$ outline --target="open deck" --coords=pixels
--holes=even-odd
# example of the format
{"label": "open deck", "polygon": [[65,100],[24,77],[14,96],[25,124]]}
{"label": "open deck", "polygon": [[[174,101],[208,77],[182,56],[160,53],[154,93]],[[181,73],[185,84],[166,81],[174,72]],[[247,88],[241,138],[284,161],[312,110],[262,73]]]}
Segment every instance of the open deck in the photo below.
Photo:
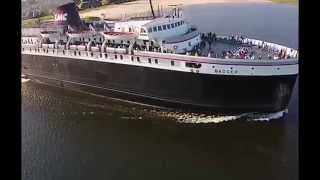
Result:
{"label": "open deck", "polygon": [[298,51],[287,47],[272,43],[270,43],[258,40],[243,38],[244,37],[224,36],[220,36],[210,35],[206,36],[202,34],[202,42],[194,48],[191,52],[187,52],[186,54],[194,56],[200,56],[217,58],[228,59],[273,59],[293,59],[298,57]]}

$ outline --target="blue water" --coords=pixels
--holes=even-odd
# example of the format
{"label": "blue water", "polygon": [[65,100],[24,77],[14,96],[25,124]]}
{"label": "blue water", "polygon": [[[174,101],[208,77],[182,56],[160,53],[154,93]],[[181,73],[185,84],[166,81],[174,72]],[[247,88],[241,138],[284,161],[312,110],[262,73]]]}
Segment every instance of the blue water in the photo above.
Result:
{"label": "blue water", "polygon": [[[297,82],[288,110],[288,114],[282,119],[266,121],[251,121],[247,119],[242,119],[216,123],[197,124],[189,123],[180,123],[166,111],[86,94],[47,86],[29,81],[22,83],[22,179],[64,179],[68,180],[91,179],[140,179],[217,179],[222,180],[247,179],[288,179],[293,180],[298,179],[298,84]],[[185,10],[186,16],[203,31],[213,31],[221,35],[236,34],[243,34],[256,39],[262,39],[296,48],[298,47],[298,8],[294,6],[262,4],[264,5],[219,5],[195,6]],[[180,117],[196,117],[201,115],[179,113]]]}

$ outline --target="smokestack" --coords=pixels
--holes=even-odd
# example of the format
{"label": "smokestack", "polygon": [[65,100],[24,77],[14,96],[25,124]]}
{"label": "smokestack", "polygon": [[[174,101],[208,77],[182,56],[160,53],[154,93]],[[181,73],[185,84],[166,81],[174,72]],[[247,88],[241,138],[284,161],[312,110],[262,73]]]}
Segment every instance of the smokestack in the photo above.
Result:
{"label": "smokestack", "polygon": [[72,3],[69,3],[59,6],[54,13],[54,16],[56,24],[60,25],[69,26],[76,31],[81,31],[85,29],[87,29],[84,24],[80,18],[77,8],[74,2],[70,2]]}

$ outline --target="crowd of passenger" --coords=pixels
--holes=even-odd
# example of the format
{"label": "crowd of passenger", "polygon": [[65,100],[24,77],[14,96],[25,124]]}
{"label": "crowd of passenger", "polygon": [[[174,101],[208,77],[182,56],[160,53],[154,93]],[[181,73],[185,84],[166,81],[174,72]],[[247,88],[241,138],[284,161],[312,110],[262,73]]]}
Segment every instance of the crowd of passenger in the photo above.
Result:
{"label": "crowd of passenger", "polygon": [[[206,33],[201,33],[201,42],[193,47],[191,51],[186,52],[187,55],[196,56],[201,56],[217,58],[234,59],[260,59],[264,58],[273,59],[285,59],[295,57],[297,56],[297,52],[293,52],[293,48],[288,51],[285,49],[279,49],[280,46],[276,46],[270,43],[266,43],[263,41],[251,40],[246,38],[242,36],[235,35],[231,36],[221,36],[217,37],[216,33],[212,32]],[[132,47],[132,50],[148,51],[155,52],[171,53],[175,53],[174,50],[165,49],[161,49],[161,46],[156,46],[152,43],[147,45],[135,42]],[[113,41],[109,41],[105,43],[105,47],[117,48],[121,48],[128,49],[130,46],[129,41],[126,43],[116,43]],[[219,50],[212,48],[212,45],[218,42],[227,43],[234,47],[229,49],[223,50]],[[72,43],[72,45],[81,46],[87,46],[89,42],[81,41],[76,41]],[[96,47],[101,49],[102,43],[92,41],[90,44],[91,47]],[[23,44],[33,44],[32,39],[28,40],[22,41]],[[47,44],[53,44],[47,39],[43,39],[42,43]],[[65,44],[62,40],[57,44]]]}

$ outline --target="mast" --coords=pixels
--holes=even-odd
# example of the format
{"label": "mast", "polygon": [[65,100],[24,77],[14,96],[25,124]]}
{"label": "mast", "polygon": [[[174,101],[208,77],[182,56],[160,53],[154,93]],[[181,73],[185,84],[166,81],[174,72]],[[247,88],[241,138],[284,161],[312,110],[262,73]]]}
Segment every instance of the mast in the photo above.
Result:
{"label": "mast", "polygon": [[152,4],[152,0],[149,0],[149,2],[152,14],[155,19],[155,16]]}

